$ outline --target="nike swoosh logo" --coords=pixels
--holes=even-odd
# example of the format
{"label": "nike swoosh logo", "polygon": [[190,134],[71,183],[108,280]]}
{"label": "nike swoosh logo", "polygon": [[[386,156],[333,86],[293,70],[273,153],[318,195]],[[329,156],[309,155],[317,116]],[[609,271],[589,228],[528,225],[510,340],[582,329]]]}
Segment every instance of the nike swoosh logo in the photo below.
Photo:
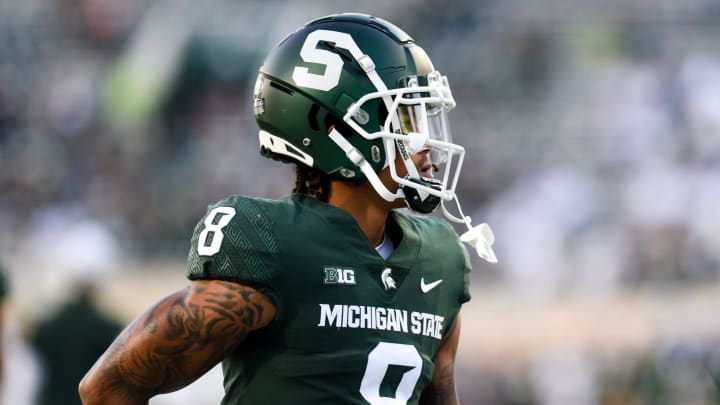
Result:
{"label": "nike swoosh logo", "polygon": [[424,278],[421,278],[421,283],[420,287],[423,293],[427,293],[428,292],[440,284],[444,280],[440,279],[435,281],[428,284],[425,283]]}

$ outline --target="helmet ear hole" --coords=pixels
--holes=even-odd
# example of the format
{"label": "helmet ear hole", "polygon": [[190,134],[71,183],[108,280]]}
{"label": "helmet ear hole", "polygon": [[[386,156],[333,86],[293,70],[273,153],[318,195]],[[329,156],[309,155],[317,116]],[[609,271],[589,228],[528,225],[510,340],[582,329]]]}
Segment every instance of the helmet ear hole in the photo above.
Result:
{"label": "helmet ear hole", "polygon": [[313,103],[313,104],[310,109],[308,115],[308,121],[311,129],[317,131],[321,130],[318,121],[318,116],[317,118],[320,108],[320,107],[317,103]]}
{"label": "helmet ear hole", "polygon": [[325,127],[329,133],[332,127],[336,128],[338,132],[344,136],[344,137],[349,139],[355,132],[341,120],[337,118],[332,114],[328,113],[325,117],[324,121]]}

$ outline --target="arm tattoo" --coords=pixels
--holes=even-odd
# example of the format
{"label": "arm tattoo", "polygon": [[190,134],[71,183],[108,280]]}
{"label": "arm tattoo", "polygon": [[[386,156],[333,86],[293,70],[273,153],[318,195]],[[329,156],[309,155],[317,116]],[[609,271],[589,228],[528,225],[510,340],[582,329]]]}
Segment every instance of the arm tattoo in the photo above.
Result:
{"label": "arm tattoo", "polygon": [[190,286],[163,299],[130,325],[115,341],[90,373],[96,375],[91,388],[103,391],[100,395],[111,393],[118,398],[118,403],[145,403],[153,395],[178,389],[190,383],[210,369],[238,345],[251,331],[267,324],[274,313],[274,307],[264,295],[250,288],[235,283],[196,281]]}

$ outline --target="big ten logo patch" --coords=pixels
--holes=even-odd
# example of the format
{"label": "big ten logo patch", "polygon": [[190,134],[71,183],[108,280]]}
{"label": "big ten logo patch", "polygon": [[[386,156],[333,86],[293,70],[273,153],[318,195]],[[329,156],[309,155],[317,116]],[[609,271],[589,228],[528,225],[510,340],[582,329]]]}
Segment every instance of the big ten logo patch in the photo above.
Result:
{"label": "big ten logo patch", "polygon": [[323,285],[356,285],[354,269],[350,268],[346,268],[332,267],[327,266],[323,268]]}

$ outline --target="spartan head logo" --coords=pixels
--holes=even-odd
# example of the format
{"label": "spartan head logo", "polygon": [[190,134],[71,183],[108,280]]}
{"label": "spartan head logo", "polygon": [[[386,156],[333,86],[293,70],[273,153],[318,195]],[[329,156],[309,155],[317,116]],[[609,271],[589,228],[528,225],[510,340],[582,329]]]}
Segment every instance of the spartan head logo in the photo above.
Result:
{"label": "spartan head logo", "polygon": [[396,284],[394,280],[391,275],[391,271],[393,271],[389,268],[387,268],[382,271],[381,275],[381,279],[386,290],[392,290],[396,289]]}

